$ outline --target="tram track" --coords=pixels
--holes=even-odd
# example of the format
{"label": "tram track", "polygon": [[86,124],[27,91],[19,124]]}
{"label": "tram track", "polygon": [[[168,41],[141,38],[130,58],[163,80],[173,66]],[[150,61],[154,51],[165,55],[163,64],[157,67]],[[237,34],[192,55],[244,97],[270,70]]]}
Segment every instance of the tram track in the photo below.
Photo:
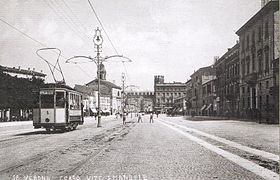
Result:
{"label": "tram track", "polygon": [[100,148],[97,151],[93,152],[89,155],[83,160],[77,163],[76,164],[74,167],[68,169],[62,174],[60,174],[60,177],[69,177],[74,174],[80,169],[81,169],[83,165],[87,164],[89,161],[93,160],[106,151],[112,145],[110,144],[118,140],[128,134],[131,129],[134,125],[134,122],[131,123],[133,124],[127,127],[123,127],[119,130],[113,132],[109,135],[100,140],[106,140],[104,145]]}
{"label": "tram track", "polygon": [[[41,162],[53,158],[52,155],[57,155],[59,152],[68,150],[75,146],[83,146],[83,142],[84,144],[86,143],[82,141],[77,143],[71,143],[69,140],[69,144],[65,146],[61,146],[51,150],[47,150],[39,153],[30,157],[25,158],[18,161],[12,164],[5,166],[1,169],[0,170],[0,178],[9,174],[17,172],[25,172],[20,168],[24,169],[30,165],[31,169]],[[106,144],[116,138],[114,137],[119,137],[121,133],[123,130],[128,128],[121,125],[117,125],[105,130],[105,131],[90,138],[87,139],[92,141],[91,142],[91,143],[96,144],[98,148],[98,149],[93,151],[91,155],[87,154],[86,159],[82,161],[75,164],[73,168],[68,169],[64,169],[67,170],[65,174],[69,174],[72,172],[77,170],[84,164],[88,161],[87,159],[91,159],[96,156],[97,156],[107,148],[111,145]],[[52,134],[49,134],[46,136],[36,138],[32,137],[31,139],[21,139],[26,137],[21,137],[21,136],[14,138],[0,140],[1,149],[3,149],[2,146],[6,143],[4,142],[9,142],[9,146],[6,146],[6,148],[15,144],[14,142],[18,140],[22,140],[24,141],[20,143],[29,143],[34,141],[51,137]],[[81,128],[81,130],[85,130],[90,131],[88,130],[92,128],[91,126],[88,126]],[[102,124],[105,125],[111,121],[106,121]],[[56,172],[56,174],[58,173],[59,174],[61,172]],[[68,133],[72,133],[70,132],[65,132]],[[103,146],[104,141],[105,145]],[[115,134],[119,134],[118,136]],[[108,135],[106,134],[111,133]],[[64,172],[63,170],[62,173]]]}

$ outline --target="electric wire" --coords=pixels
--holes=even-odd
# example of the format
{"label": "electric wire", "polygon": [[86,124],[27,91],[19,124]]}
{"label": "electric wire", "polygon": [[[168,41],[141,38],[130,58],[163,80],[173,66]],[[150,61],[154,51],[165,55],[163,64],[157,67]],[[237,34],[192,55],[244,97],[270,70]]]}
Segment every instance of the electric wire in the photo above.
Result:
{"label": "electric wire", "polygon": [[[84,38],[82,39],[85,40],[87,43],[89,38],[86,34],[81,28],[80,25],[79,25],[75,22],[74,18],[72,18],[70,14],[71,14],[71,10],[69,15],[69,12],[65,10],[65,8],[63,8],[59,2],[60,1],[53,1],[52,0],[53,4],[57,4],[53,6],[55,6],[59,7],[60,11],[61,9],[61,13],[67,21],[68,19],[69,21],[68,20],[69,24],[73,25],[73,26],[77,33],[78,31],[79,35],[80,33],[82,34]],[[66,9],[68,7],[64,4],[67,4],[63,1],[64,6],[66,6]]]}
{"label": "electric wire", "polygon": [[[94,14],[99,23],[105,34],[110,43],[117,55],[119,55],[119,54],[113,43],[110,38],[108,34],[103,25],[103,24],[100,19],[92,4],[90,0],[88,0],[88,2],[92,10],[92,11]],[[129,82],[130,79],[128,75],[127,69],[125,65],[124,61],[122,61],[123,66],[126,74],[126,76]]]}
{"label": "electric wire", "polygon": [[[37,40],[31,36],[24,32],[20,30],[16,27],[12,25],[5,20],[0,17],[0,21],[7,25],[8,26],[24,36],[25,37],[38,44],[46,48],[48,47],[47,45],[43,43],[38,40]],[[90,75],[83,70],[81,71],[85,73],[85,75],[87,75],[88,77],[92,77]],[[63,55],[61,53],[61,57],[65,59],[66,60],[67,58]],[[58,53],[54,51],[50,51],[52,52],[56,54]]]}

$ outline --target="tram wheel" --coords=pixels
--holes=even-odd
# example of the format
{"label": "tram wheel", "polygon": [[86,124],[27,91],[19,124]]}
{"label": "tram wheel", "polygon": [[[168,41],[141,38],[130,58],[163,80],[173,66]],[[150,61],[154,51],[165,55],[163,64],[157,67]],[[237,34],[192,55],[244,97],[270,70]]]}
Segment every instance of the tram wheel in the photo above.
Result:
{"label": "tram wheel", "polygon": [[50,128],[46,128],[46,131],[49,132],[50,132]]}

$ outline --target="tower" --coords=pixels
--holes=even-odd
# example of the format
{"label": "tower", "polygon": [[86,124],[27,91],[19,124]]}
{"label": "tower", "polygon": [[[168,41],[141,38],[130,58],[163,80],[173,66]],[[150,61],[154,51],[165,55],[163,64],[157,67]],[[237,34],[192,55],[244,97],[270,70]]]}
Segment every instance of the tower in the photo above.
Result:
{"label": "tower", "polygon": [[154,75],[154,85],[159,84],[165,83],[164,82],[164,76],[160,75],[156,75],[155,77]]}
{"label": "tower", "polygon": [[101,63],[100,66],[100,79],[102,80],[106,80],[106,71],[105,67],[103,63]]}

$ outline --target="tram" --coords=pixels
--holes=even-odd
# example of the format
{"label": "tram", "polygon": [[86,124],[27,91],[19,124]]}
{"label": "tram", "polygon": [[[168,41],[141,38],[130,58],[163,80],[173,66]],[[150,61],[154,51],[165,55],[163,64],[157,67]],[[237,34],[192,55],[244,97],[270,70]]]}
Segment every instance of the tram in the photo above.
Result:
{"label": "tram", "polygon": [[76,129],[78,125],[82,125],[84,121],[83,113],[82,100],[82,95],[70,87],[64,84],[50,83],[52,84],[45,84],[45,87],[40,88],[39,95],[39,108],[33,110],[33,124],[34,128],[44,128],[48,131],[54,131],[57,129],[69,131]]}

